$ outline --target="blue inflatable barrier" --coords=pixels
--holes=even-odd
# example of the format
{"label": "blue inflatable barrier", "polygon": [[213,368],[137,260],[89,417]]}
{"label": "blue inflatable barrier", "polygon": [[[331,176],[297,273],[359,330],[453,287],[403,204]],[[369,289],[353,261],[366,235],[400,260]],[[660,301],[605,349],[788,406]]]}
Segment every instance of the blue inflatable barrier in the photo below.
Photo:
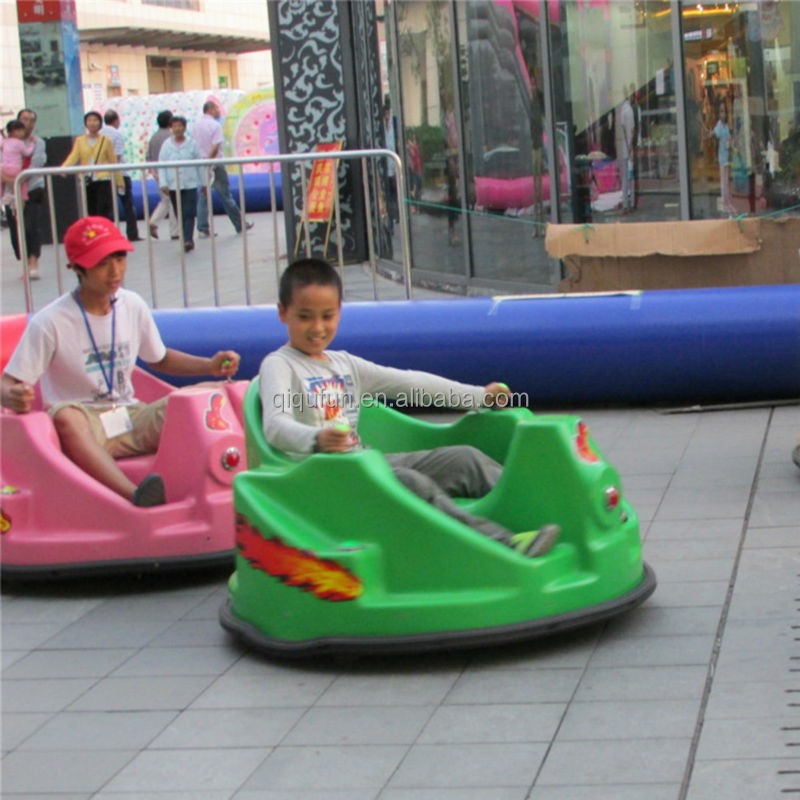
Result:
{"label": "blue inflatable barrier", "polygon": [[[271,194],[269,173],[264,172],[244,173],[244,194],[247,212],[261,212],[271,210]],[[132,190],[135,210],[138,219],[143,219],[143,206],[141,181],[135,179],[132,183]],[[149,207],[152,211],[160,198],[155,180],[147,179],[147,191]],[[276,171],[274,177],[275,183],[276,205],[278,210],[283,209],[282,196],[282,180],[280,171]],[[229,177],[232,196],[239,203],[239,175],[230,173]],[[212,192],[214,211],[215,215],[225,213],[217,192]],[[120,216],[124,218],[124,212],[120,204]]]}
{"label": "blue inflatable barrier", "polygon": [[[800,285],[787,285],[576,296],[482,298],[346,304],[334,346],[386,365],[430,371],[476,385],[496,380],[508,382],[514,392],[527,393],[532,407],[626,404],[741,402],[800,397]],[[239,378],[256,376],[262,357],[286,342],[286,333],[273,306],[155,311],[156,321],[168,346],[210,355],[222,346],[235,348],[243,355]]]}

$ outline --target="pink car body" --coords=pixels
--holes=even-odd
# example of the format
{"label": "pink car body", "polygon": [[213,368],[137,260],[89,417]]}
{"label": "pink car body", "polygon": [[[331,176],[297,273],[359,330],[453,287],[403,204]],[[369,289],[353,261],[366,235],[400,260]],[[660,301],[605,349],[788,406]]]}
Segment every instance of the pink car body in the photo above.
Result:
{"label": "pink car body", "polygon": [[0,561],[3,577],[48,577],[61,574],[156,569],[171,567],[206,566],[232,561],[234,544],[233,476],[246,467],[242,404],[248,381],[222,382],[178,389],[137,368],[134,381],[138,398],[146,403],[169,393],[166,417],[158,451],[151,455],[121,459],[118,463],[131,480],[138,483],[147,473],[159,472],[164,479],[168,503],[154,508],[139,508],[90,477],[63,454],[50,416],[40,409],[21,415],[2,408],[0,436],[3,457],[0,472]]}

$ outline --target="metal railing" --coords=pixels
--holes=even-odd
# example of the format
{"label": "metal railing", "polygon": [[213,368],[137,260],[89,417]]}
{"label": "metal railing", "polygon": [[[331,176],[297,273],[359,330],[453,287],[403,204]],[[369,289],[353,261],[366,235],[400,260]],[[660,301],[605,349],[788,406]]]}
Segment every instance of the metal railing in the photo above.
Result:
{"label": "metal railing", "polygon": [[[378,160],[385,158],[394,160],[399,214],[404,289],[409,300],[412,296],[410,253],[405,183],[402,160],[395,152],[384,149],[370,149],[329,152],[308,152],[255,157],[237,157],[176,161],[142,162],[119,164],[98,164],[30,169],[22,171],[14,181],[17,232],[22,264],[26,309],[29,313],[34,310],[31,290],[22,196],[22,182],[34,176],[44,176],[47,191],[49,218],[55,246],[56,273],[59,294],[64,293],[61,267],[61,252],[57,242],[57,223],[52,178],[74,176],[78,179],[81,217],[86,215],[88,206],[84,176],[97,172],[139,172],[142,191],[142,208],[146,231],[151,296],[153,306],[158,307],[152,240],[149,226],[150,212],[147,182],[149,172],[175,169],[178,228],[182,225],[180,194],[180,169],[184,167],[205,167],[205,189],[208,193],[209,222],[214,300],[214,305],[219,306],[219,268],[215,241],[213,203],[211,192],[213,166],[238,166],[238,198],[242,219],[242,265],[244,276],[246,305],[251,305],[250,261],[246,229],[246,204],[243,166],[250,164],[271,164],[298,163],[301,167],[302,215],[307,214],[308,183],[307,168],[317,160],[360,160],[367,236],[368,259],[372,275],[374,296],[377,301],[377,266],[373,230],[373,205],[368,164],[373,163],[372,175],[379,181]],[[344,270],[340,203],[341,177],[337,169],[336,190],[333,195],[335,227],[339,270],[344,281]],[[274,170],[269,170],[270,211],[272,215],[276,280],[280,277],[280,258]],[[182,286],[184,307],[189,306],[186,253],[182,246],[180,252]],[[112,204],[115,224],[120,222],[116,185],[113,179],[108,182],[114,196]],[[304,244],[307,257],[312,253],[309,225],[305,224]],[[288,194],[282,186],[284,201]]]}

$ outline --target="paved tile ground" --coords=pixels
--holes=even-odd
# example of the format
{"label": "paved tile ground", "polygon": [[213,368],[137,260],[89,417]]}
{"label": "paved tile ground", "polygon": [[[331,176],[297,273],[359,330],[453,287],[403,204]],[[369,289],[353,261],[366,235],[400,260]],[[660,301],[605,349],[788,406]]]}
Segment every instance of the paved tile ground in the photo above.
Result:
{"label": "paved tile ground", "polygon": [[[584,415],[606,456],[621,471],[627,494],[639,514],[646,558],[658,574],[659,589],[643,606],[628,614],[569,635],[492,650],[390,659],[281,663],[255,654],[230,640],[216,621],[227,573],[109,579],[45,585],[4,585],[2,597],[2,797],[8,800],[493,800],[746,800],[784,797],[800,791],[800,694],[797,598],[800,591],[800,474],[788,458],[800,428],[797,406],[672,414],[649,410],[586,410]],[[3,310],[8,312],[6,290],[15,279],[3,261]]]}

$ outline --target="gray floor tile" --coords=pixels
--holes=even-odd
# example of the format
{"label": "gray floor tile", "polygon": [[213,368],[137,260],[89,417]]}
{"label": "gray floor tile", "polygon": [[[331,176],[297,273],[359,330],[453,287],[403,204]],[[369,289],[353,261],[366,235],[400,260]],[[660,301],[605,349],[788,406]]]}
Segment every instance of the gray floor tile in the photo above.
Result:
{"label": "gray floor tile", "polygon": [[100,759],[94,751],[51,751],[45,759],[39,751],[17,751],[8,755],[3,759],[2,782],[3,797],[8,793],[68,793],[95,792],[105,785],[108,780],[136,755],[136,751],[106,751]]}
{"label": "gray floor tile", "polygon": [[735,552],[733,546],[726,546],[727,552],[714,557],[695,558],[688,554],[684,558],[674,559],[665,559],[646,552],[645,557],[648,563],[655,569],[660,585],[672,582],[688,582],[729,581],[734,565]]}
{"label": "gray floor tile", "polygon": [[688,541],[689,547],[696,538],[700,537],[705,540],[712,538],[721,539],[734,545],[738,542],[742,529],[742,520],[737,518],[725,518],[721,519],[705,519],[698,521],[693,519],[677,520],[655,520],[650,524],[648,532],[648,543],[657,541],[679,539]]}
{"label": "gray floor tile", "polygon": [[796,490],[783,492],[771,492],[767,498],[761,491],[757,496],[753,505],[750,518],[753,525],[760,526],[777,526],[797,524],[800,519],[800,494]]}
{"label": "gray floor tile", "polygon": [[743,519],[749,497],[748,488],[728,487],[717,487],[713,493],[702,487],[671,487],[667,492],[656,516],[659,521],[670,520],[697,520],[727,518]]}
{"label": "gray floor tile", "polygon": [[[233,795],[232,800],[320,800],[320,790],[316,789],[307,790],[299,789],[281,789],[273,790],[264,788],[256,790],[242,790]],[[349,789],[324,789],[324,800],[378,800],[378,790],[366,788],[357,789],[351,788]]]}
{"label": "gray floor tile", "polygon": [[207,598],[187,612],[183,619],[188,620],[205,619],[217,621],[218,619],[220,607],[227,597],[228,593],[227,586],[221,586],[216,590]]}
{"label": "gray floor tile", "polygon": [[697,559],[705,561],[713,559],[732,559],[735,555],[739,540],[739,536],[725,537],[703,537],[702,522],[699,521],[695,539],[689,540],[685,539],[649,538],[643,548],[645,559],[655,564],[659,564],[664,561],[673,560],[684,562]]}
{"label": "gray floor tile", "polygon": [[148,620],[130,621],[122,625],[99,621],[84,622],[79,620],[43,642],[40,647],[50,649],[93,648],[121,648],[140,647],[146,645],[170,625],[170,621],[152,621]]}
{"label": "gray floor tile", "polygon": [[181,618],[200,602],[196,594],[146,594],[108,598],[82,617],[81,620],[86,623],[125,624],[142,620],[172,622]]}
{"label": "gray floor tile", "polygon": [[783,718],[715,719],[705,720],[696,756],[698,760],[735,759],[797,759],[797,744],[800,740],[800,719],[796,716]]}
{"label": "gray floor tile", "polygon": [[566,703],[516,703],[510,704],[475,705],[452,705],[439,707],[431,717],[419,738],[419,744],[533,742],[549,742],[555,733],[566,709]]}
{"label": "gray floor tile", "polygon": [[203,619],[180,620],[172,624],[150,642],[150,646],[161,647],[172,647],[189,646],[222,648],[230,643],[230,636],[216,620]]}
{"label": "gray floor tile", "polygon": [[196,790],[234,790],[240,787],[244,780],[262,763],[269,753],[267,748],[228,748],[222,749],[174,750],[149,750],[142,752],[112,778],[104,789],[109,792],[133,792],[137,793],[150,792],[192,792]]}
{"label": "gray floor tile", "polygon": [[473,671],[463,676],[458,680],[446,700],[446,704],[475,704],[565,702],[570,699],[581,677],[580,669],[548,669],[532,671],[517,670],[511,671]]}
{"label": "gray floor tile", "polygon": [[740,682],[769,682],[778,683],[790,681],[796,676],[789,671],[793,667],[797,667],[797,661],[790,661],[790,657],[786,653],[774,652],[767,650],[731,650],[723,647],[716,666],[715,675],[715,680],[721,683],[733,681]]}
{"label": "gray floor tile", "polygon": [[231,790],[205,791],[193,790],[189,791],[181,791],[153,792],[149,791],[119,792],[102,791],[92,796],[92,800],[229,800],[232,796]]}
{"label": "gray floor tile", "polygon": [[65,623],[20,623],[4,620],[3,624],[2,647],[12,650],[30,650],[39,646],[61,632],[65,628]]}
{"label": "gray floor tile", "polygon": [[318,707],[309,709],[286,737],[282,744],[289,745],[320,745],[409,744],[414,743],[433,712],[434,706],[392,706],[332,707]]}
{"label": "gray floor tile", "polygon": [[378,800],[525,800],[528,795],[527,787],[467,788],[463,787],[455,788],[438,787],[434,789],[427,789],[416,787],[411,789],[399,788],[387,788],[378,795]]}
{"label": "gray floor tile", "polygon": [[759,620],[770,620],[781,619],[791,622],[797,619],[797,612],[794,604],[789,599],[791,595],[789,591],[774,591],[775,588],[766,583],[758,588],[762,591],[742,591],[738,587],[734,593],[729,607],[728,618],[729,622],[743,622]]}
{"label": "gray floor tile", "polygon": [[2,733],[0,740],[3,751],[7,752],[15,749],[53,716],[53,714],[44,712],[39,713],[29,712],[9,712],[4,710],[2,720]]}
{"label": "gray floor tile", "polygon": [[613,619],[606,625],[604,639],[611,635],[622,638],[662,635],[666,636],[681,635],[715,634],[719,623],[721,610],[718,606],[670,607],[661,604],[659,596],[655,595],[643,605],[631,612]]}
{"label": "gray floor tile", "polygon": [[176,716],[175,712],[71,712],[59,714],[46,723],[20,746],[22,751],[101,750],[139,750],[145,748],[169,723]]}
{"label": "gray floor tile", "polygon": [[744,545],[745,550],[753,549],[795,547],[798,543],[798,525],[789,525],[787,526],[761,527],[749,526]]}
{"label": "gray floor tile", "polygon": [[144,678],[135,677],[127,678],[108,677],[98,682],[80,698],[71,704],[69,711],[112,711],[181,710],[188,706],[213,680],[211,676],[195,677],[185,677],[160,676]]}
{"label": "gray floor tile", "polygon": [[724,631],[723,650],[733,650],[769,652],[777,656],[784,656],[788,659],[797,649],[795,638],[797,634],[786,619],[778,618],[762,620],[728,620]]}
{"label": "gray floor tile", "polygon": [[586,741],[562,742],[557,740],[550,751],[537,781],[537,786],[585,784],[589,786],[618,783],[623,775],[626,782],[642,784],[653,783],[680,783],[689,749],[690,737],[683,739],[662,739]]}
{"label": "gray floor tile", "polygon": [[575,696],[575,701],[606,701],[659,699],[674,700],[697,698],[701,697],[706,679],[707,667],[703,666],[674,666],[629,668],[621,667],[590,667],[583,678]]}
{"label": "gray floor tile", "polygon": [[800,788],[800,776],[797,772],[797,761],[761,759],[730,760],[696,761],[693,770],[687,800],[717,800],[721,798],[728,800],[754,800],[754,798],[767,798],[792,797]]}
{"label": "gray floor tile", "polygon": [[277,746],[307,710],[303,708],[238,708],[239,709],[186,710],[174,719],[152,743],[152,748],[163,749],[184,749],[246,747],[258,747],[265,748]]}
{"label": "gray floor tile", "polygon": [[800,572],[800,517],[798,517],[798,540],[793,547],[760,549],[750,549],[742,554],[737,576],[736,587],[737,591],[763,591],[768,585],[789,590],[797,585],[797,577]]}
{"label": "gray floor tile", "polygon": [[582,668],[593,651],[601,632],[601,627],[596,625],[563,634],[506,647],[500,650],[487,648],[470,655],[469,663],[464,672],[468,674],[473,671],[500,670],[508,670],[512,671],[525,669],[538,670],[545,668]]}
{"label": "gray floor tile", "polygon": [[660,583],[653,598],[659,605],[670,607],[691,607],[715,605],[721,607],[724,602],[729,585],[729,581],[720,580],[716,581],[677,581]]}
{"label": "gray floor tile", "polygon": [[421,705],[426,706],[441,702],[458,679],[457,673],[445,672],[440,674],[410,674],[406,673],[369,675],[359,673],[339,676],[322,695],[317,703],[321,706],[404,705]]}
{"label": "gray floor tile", "polygon": [[332,789],[381,789],[395,771],[407,752],[407,746],[387,745],[368,745],[356,747],[326,746],[304,747],[280,747],[274,750],[269,757],[252,775],[243,788],[247,790],[261,789],[284,790],[315,790],[319,793]]}
{"label": "gray floor tile", "polygon": [[775,719],[797,712],[789,704],[793,702],[800,704],[800,692],[788,693],[796,684],[788,679],[783,682],[756,682],[726,681],[720,677],[714,682],[705,713],[705,719],[741,719],[765,717]]}
{"label": "gray floor tile", "polygon": [[713,635],[705,635],[691,635],[636,637],[631,639],[622,639],[618,637],[601,641],[591,658],[591,667],[621,666],[625,667],[691,665],[708,664],[714,643]]}
{"label": "gray floor tile", "polygon": [[667,700],[649,699],[636,701],[590,702],[575,702],[570,705],[558,733],[558,741],[592,740],[657,739],[691,738],[698,715],[698,704],[696,700]]}
{"label": "gray floor tile", "polygon": [[2,687],[2,707],[4,712],[31,712],[60,711],[88,691],[97,682],[93,678],[63,678],[46,680],[4,680]]}
{"label": "gray floor tile", "polygon": [[288,672],[283,674],[275,673],[266,676],[256,675],[234,675],[226,674],[219,678],[192,702],[192,709],[229,708],[284,707],[307,706],[313,704],[331,683],[335,677],[327,675],[316,675],[301,673],[297,675]]}
{"label": "gray floor tile", "polygon": [[637,785],[608,784],[599,786],[535,786],[528,800],[675,800],[679,797],[680,783],[666,784],[645,783]]}
{"label": "gray floor tile", "polygon": [[103,602],[103,598],[89,598],[73,599],[57,595],[58,602],[53,602],[55,598],[43,589],[40,596],[31,597],[16,593],[14,584],[5,583],[3,590],[2,599],[4,622],[18,623],[55,624],[63,626],[77,620]]}
{"label": "gray floor tile", "polygon": [[4,673],[17,662],[26,657],[30,652],[26,649],[14,650],[4,649],[0,651],[0,667]]}
{"label": "gray floor tile", "polygon": [[136,651],[132,649],[89,649],[37,650],[29,654],[5,671],[3,677],[7,679],[29,678],[34,679],[96,677],[104,677],[132,656]]}
{"label": "gray floor tile", "polygon": [[114,677],[153,676],[188,675],[218,675],[225,672],[240,656],[237,651],[214,647],[164,647],[150,646],[140,650],[113,672]]}
{"label": "gray floor tile", "polygon": [[492,743],[488,744],[420,744],[412,747],[407,756],[392,777],[388,788],[481,787],[530,786],[548,747],[543,743]]}

